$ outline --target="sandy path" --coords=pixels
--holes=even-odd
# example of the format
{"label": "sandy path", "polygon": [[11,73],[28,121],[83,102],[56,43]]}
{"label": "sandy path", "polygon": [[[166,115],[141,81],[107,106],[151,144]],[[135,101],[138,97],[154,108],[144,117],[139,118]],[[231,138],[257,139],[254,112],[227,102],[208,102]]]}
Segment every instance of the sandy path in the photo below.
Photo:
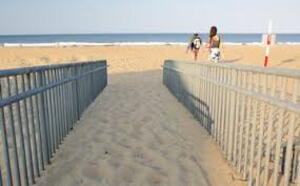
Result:
{"label": "sandy path", "polygon": [[232,172],[223,160],[217,147],[206,133],[188,112],[168,91],[161,83],[161,70],[138,73],[116,74],[111,75],[109,85],[86,112],[78,126],[65,140],[61,148],[55,156],[53,163],[47,170],[42,178],[38,181],[38,185],[67,186],[83,185],[85,186],[100,185],[123,186],[129,185],[136,186],[156,185],[189,186],[210,186],[239,185],[238,181],[233,181],[231,177]]}

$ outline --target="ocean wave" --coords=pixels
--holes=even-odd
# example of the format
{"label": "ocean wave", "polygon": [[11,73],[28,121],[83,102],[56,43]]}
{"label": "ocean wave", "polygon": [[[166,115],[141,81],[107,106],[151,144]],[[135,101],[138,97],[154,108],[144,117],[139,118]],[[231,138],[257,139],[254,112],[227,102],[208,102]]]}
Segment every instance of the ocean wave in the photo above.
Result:
{"label": "ocean wave", "polygon": [[281,45],[300,45],[300,42],[279,42],[276,44]]}
{"label": "ocean wave", "polygon": [[85,42],[57,42],[53,43],[5,43],[1,45],[4,47],[65,47],[84,46],[142,46],[161,45],[187,45],[186,43],[180,42],[119,42],[105,43]]}
{"label": "ocean wave", "polygon": [[[0,44],[0,46],[5,47],[70,47],[91,46],[155,46],[174,45],[187,46],[187,43],[183,42],[117,42],[107,43],[87,42],[56,42],[54,43],[6,43]],[[247,43],[237,42],[225,42],[222,44],[227,45],[233,45],[237,46],[248,45],[258,46],[262,46],[264,45],[260,42],[251,42]],[[300,42],[278,42],[277,45],[300,45]],[[207,43],[203,43],[204,46]]]}

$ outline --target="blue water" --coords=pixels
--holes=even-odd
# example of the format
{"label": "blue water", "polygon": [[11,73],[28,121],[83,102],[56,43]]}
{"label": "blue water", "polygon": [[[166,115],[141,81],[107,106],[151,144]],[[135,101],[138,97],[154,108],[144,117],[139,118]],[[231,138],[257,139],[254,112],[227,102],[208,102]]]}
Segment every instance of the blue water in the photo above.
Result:
{"label": "blue water", "polygon": [[[125,42],[187,42],[191,34],[181,33],[183,34],[68,34],[46,35],[18,35],[0,36],[0,43],[43,43],[66,42],[85,42],[89,43],[91,42],[102,43]],[[223,42],[245,43],[260,42],[262,37],[261,34],[221,34]],[[276,34],[277,42],[300,42],[300,34]],[[200,34],[201,38],[205,41],[207,40],[207,34]]]}

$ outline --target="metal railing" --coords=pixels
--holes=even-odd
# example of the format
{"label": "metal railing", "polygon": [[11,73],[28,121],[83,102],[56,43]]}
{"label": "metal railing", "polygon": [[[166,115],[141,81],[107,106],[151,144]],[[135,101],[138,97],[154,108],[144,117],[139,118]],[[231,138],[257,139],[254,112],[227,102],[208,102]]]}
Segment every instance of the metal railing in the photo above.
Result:
{"label": "metal railing", "polygon": [[300,119],[300,70],[294,70],[275,68],[265,68],[249,65],[227,64],[199,63],[182,62],[167,60],[163,66],[163,82],[174,96],[187,107],[187,108],[199,121],[213,137],[220,147],[225,157],[236,169],[241,175],[244,180],[250,185],[264,186],[269,185],[289,185],[292,183],[299,183],[300,165],[299,145]]}
{"label": "metal railing", "polygon": [[41,171],[45,169],[46,165],[51,163],[51,159],[67,134],[71,131],[84,111],[89,105],[105,87],[107,83],[107,69],[106,61],[91,62],[41,66],[4,70],[0,70],[0,130],[1,134],[0,147],[0,186],[4,184],[9,186],[13,185],[17,186],[34,184],[37,177],[41,176]]}

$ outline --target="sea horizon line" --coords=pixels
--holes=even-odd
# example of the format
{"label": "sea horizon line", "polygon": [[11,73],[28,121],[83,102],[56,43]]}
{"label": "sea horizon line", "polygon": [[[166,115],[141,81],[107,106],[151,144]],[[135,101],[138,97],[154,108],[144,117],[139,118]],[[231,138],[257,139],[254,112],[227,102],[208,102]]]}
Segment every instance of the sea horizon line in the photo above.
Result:
{"label": "sea horizon line", "polygon": [[[86,33],[38,33],[36,34],[32,33],[26,34],[22,33],[12,34],[0,34],[0,37],[15,36],[47,36],[54,35],[54,36],[58,35],[62,36],[60,35],[150,35],[150,34],[154,35],[158,35],[177,34],[191,34],[194,32],[112,32],[108,33],[110,32],[89,33],[88,32]],[[266,32],[220,32],[220,34],[228,34],[247,35],[252,35],[263,34]],[[283,35],[287,34],[288,35],[295,35],[300,34],[300,32],[281,32],[275,33],[274,31],[274,34],[278,34]],[[200,34],[208,34],[208,32],[197,32]]]}

